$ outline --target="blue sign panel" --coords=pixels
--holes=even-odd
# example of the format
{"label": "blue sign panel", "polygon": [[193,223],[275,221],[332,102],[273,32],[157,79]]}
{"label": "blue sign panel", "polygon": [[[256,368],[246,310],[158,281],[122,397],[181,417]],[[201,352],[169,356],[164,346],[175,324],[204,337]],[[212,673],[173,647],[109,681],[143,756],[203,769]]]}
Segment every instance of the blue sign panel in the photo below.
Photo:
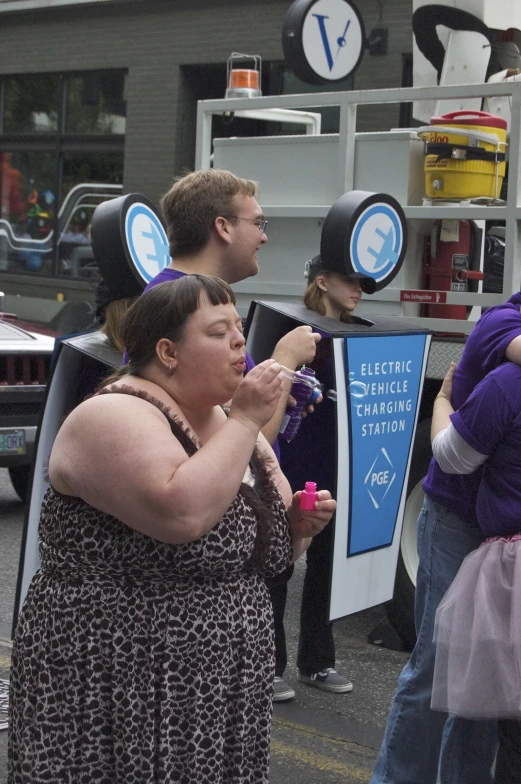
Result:
{"label": "blue sign panel", "polygon": [[369,206],[358,218],[351,237],[350,250],[351,262],[355,272],[372,277],[378,282],[386,279],[394,270],[401,257],[404,238],[401,217],[390,204],[382,203],[376,203]]}
{"label": "blue sign panel", "polygon": [[125,232],[128,246],[132,261],[143,279],[148,283],[170,263],[170,256],[168,240],[164,229],[155,212],[145,204],[137,202],[133,204],[128,211],[125,220]]}
{"label": "blue sign panel", "polygon": [[409,456],[420,389],[426,339],[426,334],[373,337],[345,337],[347,400],[350,426],[349,431],[350,453],[350,520],[348,542],[348,556],[388,546],[392,543]]}

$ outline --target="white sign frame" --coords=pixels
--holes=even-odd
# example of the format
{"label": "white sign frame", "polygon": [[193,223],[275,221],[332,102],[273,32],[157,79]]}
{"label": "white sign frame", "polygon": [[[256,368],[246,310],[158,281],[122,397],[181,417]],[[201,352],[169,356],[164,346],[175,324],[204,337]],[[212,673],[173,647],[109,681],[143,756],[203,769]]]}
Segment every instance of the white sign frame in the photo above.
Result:
{"label": "white sign frame", "polygon": [[[414,439],[418,418],[421,394],[418,398],[413,431],[394,536],[390,546],[348,557],[350,479],[349,472],[345,470],[350,458],[348,433],[348,405],[345,378],[344,340],[333,339],[335,363],[337,402],[337,509],[335,519],[335,531],[331,578],[330,621],[355,613],[390,600],[393,596],[407,490]],[[431,336],[426,335],[421,377],[422,384],[426,372]]]}

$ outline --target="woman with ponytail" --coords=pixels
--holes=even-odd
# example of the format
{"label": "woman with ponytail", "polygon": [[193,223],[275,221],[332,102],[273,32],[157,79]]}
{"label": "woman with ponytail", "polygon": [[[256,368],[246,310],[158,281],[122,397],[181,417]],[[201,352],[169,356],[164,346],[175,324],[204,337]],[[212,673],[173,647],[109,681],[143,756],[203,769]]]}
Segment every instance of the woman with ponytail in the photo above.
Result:
{"label": "woman with ponytail", "polygon": [[[297,658],[298,680],[331,693],[349,693],[353,688],[351,680],[335,670],[335,649],[332,626],[329,620],[330,573],[332,564],[332,540],[333,524],[326,527],[313,541],[306,555],[306,568],[300,614],[300,632]],[[303,422],[294,440],[289,443],[281,440],[281,466],[293,490],[303,486],[311,474],[318,487],[334,493],[336,488],[336,404],[328,395],[328,391],[337,389],[332,354],[332,341],[325,331],[317,347],[316,358],[309,364],[324,387],[324,399]],[[353,313],[364,293],[374,293],[375,280],[361,276],[349,276],[328,270],[319,254],[307,263],[308,284],[303,297],[306,307],[320,315],[347,323],[353,319]],[[276,665],[275,698],[278,702],[295,697],[295,691],[282,678],[287,660],[283,619],[287,593],[287,583],[292,573],[292,567],[285,574],[268,581],[274,610],[276,638]]]}

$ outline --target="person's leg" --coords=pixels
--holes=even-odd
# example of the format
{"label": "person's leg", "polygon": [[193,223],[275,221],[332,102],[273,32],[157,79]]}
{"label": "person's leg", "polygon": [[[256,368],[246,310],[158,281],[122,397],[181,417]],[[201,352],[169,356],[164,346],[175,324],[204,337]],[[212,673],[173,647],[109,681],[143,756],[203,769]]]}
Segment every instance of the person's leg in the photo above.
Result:
{"label": "person's leg", "polygon": [[266,582],[270,595],[272,603],[274,620],[275,640],[275,647],[276,651],[275,658],[275,677],[282,677],[287,665],[287,654],[286,639],[284,625],[284,615],[287,597],[287,590],[288,582],[294,572],[294,567],[290,566],[287,570],[273,578],[268,578]]}
{"label": "person's leg", "polygon": [[299,671],[307,675],[335,667],[335,650],[332,627],[329,621],[329,608],[330,576],[332,561],[331,550],[333,526],[329,523],[312,541],[306,553],[306,570],[303,588],[300,618],[300,631],[297,664]]}
{"label": "person's leg", "polygon": [[[447,716],[443,713],[430,710],[430,706],[435,650],[433,639],[435,612],[440,601],[456,575],[465,556],[484,540],[479,529],[471,528],[455,515],[426,497],[418,522],[418,545],[419,559],[415,603],[415,619],[417,631],[417,642],[410,659],[399,678],[398,689],[391,708],[383,741],[370,784],[436,784],[444,729]],[[481,769],[480,775],[468,778],[459,764],[466,754],[482,756],[482,761],[489,758],[483,737],[477,746],[472,722],[459,720],[452,725],[451,739],[452,749],[458,742],[460,751],[457,757],[459,771],[454,777],[446,765],[441,784],[491,784],[490,770]]]}
{"label": "person's leg", "polygon": [[[479,720],[473,721],[450,715],[447,720],[443,732],[439,771],[440,784],[455,784],[461,782],[465,784],[491,784],[493,779],[491,770],[496,757],[498,737],[498,728],[496,720]],[[521,782],[521,769],[518,782]]]}
{"label": "person's leg", "polygon": [[521,722],[515,718],[511,720],[499,720],[498,725],[499,747],[497,757],[494,781],[494,784],[518,784],[521,780]]}

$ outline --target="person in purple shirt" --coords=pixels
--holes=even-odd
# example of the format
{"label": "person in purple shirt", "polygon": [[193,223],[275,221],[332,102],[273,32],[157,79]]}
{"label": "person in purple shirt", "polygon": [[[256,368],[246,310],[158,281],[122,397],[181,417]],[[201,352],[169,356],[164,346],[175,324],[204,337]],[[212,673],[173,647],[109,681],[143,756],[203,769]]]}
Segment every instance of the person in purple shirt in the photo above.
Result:
{"label": "person in purple shirt", "polygon": [[[231,285],[258,273],[258,251],[268,240],[266,233],[267,222],[257,201],[258,189],[254,181],[243,179],[225,170],[212,169],[196,171],[177,179],[160,201],[170,247],[171,263],[148,284],[145,291],[161,283],[177,279],[187,274],[199,274],[219,277]],[[310,326],[300,326],[287,334],[277,343],[272,356],[278,363],[292,370],[309,362],[314,358],[320,335],[312,332]],[[277,437],[290,394],[291,380],[284,379],[284,390],[273,419],[261,430],[279,458]],[[247,373],[256,365],[247,353]],[[129,361],[124,354],[123,364]]]}
{"label": "person in purple shirt", "polygon": [[463,405],[455,413],[451,404],[451,381],[454,365],[446,376],[435,406],[432,423],[433,452],[440,467],[450,475],[468,475],[479,470],[480,478],[476,501],[476,518],[487,541],[467,557],[437,610],[435,625],[436,656],[431,708],[471,718],[499,718],[499,747],[494,784],[513,784],[519,781],[521,769],[521,599],[519,588],[521,573],[521,450],[521,366],[506,361],[481,381]]}
{"label": "person in purple shirt", "polygon": [[[497,747],[497,727],[495,721],[474,721],[430,709],[435,656],[433,639],[435,611],[454,579],[465,557],[482,543],[484,538],[476,517],[476,503],[481,477],[481,468],[469,475],[446,474],[433,457],[424,485],[425,499],[418,521],[418,545],[419,561],[415,599],[416,645],[399,679],[397,692],[392,704],[384,737],[370,784],[435,784],[438,780],[443,784],[492,784],[491,770]],[[521,293],[516,293],[504,304],[489,309],[482,315],[468,339],[454,377],[452,399],[456,411],[462,406],[482,379],[506,360],[521,364]]]}

